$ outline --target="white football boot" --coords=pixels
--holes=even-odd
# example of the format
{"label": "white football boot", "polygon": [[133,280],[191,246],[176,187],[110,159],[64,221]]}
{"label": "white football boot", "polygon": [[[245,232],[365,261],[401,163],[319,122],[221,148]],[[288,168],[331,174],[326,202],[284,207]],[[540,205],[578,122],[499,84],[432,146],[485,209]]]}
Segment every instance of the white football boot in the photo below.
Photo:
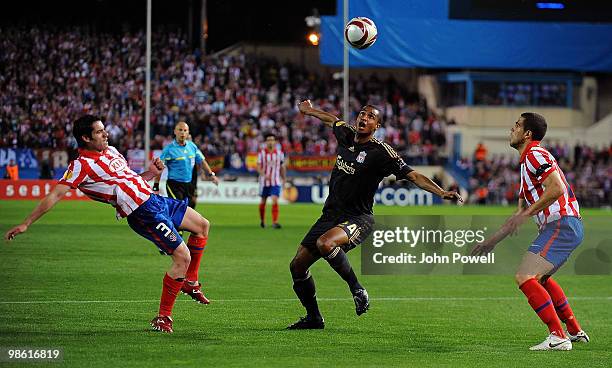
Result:
{"label": "white football boot", "polygon": [[588,343],[590,340],[589,336],[583,331],[581,330],[575,335],[573,335],[568,332],[566,332],[566,333],[569,338],[571,342],[577,342]]}
{"label": "white football boot", "polygon": [[562,338],[553,333],[551,333],[543,342],[537,345],[531,347],[530,350],[534,351],[547,350],[572,350],[572,343],[569,338]]}

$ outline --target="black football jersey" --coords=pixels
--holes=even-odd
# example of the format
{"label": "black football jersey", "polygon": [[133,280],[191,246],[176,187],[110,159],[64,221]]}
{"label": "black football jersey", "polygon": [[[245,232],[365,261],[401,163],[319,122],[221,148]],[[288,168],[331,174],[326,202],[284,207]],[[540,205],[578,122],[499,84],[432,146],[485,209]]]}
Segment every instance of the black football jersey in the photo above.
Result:
{"label": "black football jersey", "polygon": [[355,128],[342,121],[336,121],[333,125],[333,132],[338,142],[336,165],[332,172],[329,184],[329,194],[324,206],[323,211],[343,212],[350,215],[372,214],[372,208],[376,191],[382,179],[394,173],[399,180],[405,178],[408,173],[413,171],[403,160],[392,147],[385,143],[373,138],[364,143],[358,143],[354,140],[357,133]]}

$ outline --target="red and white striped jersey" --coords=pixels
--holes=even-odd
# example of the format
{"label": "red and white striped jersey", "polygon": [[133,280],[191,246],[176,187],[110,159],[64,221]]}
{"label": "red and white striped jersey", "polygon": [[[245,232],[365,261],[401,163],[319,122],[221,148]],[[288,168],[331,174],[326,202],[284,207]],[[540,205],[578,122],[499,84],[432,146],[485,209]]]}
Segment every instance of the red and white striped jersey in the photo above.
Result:
{"label": "red and white striped jersey", "polygon": [[74,189],[78,189],[93,200],[111,204],[117,210],[117,218],[126,217],[142,204],[147,201],[152,193],[151,187],[142,177],[129,168],[125,159],[114,147],[110,146],[101,153],[93,151],[80,149],[78,158],[71,162],[59,183],[67,185]]}
{"label": "red and white striped jersey", "polygon": [[281,174],[281,167],[284,161],[284,154],[280,149],[276,149],[269,151],[265,148],[259,151],[257,161],[258,166],[262,168],[264,174],[259,176],[260,186],[278,186],[282,185]]}
{"label": "red and white striped jersey", "polygon": [[542,183],[552,172],[557,171],[564,184],[563,189],[563,194],[554,202],[548,207],[538,213],[534,218],[539,227],[565,216],[572,216],[580,218],[579,205],[572,189],[568,183],[563,173],[552,154],[545,149],[539,146],[539,141],[532,141],[522,154],[520,163],[521,179],[521,184],[519,193],[519,197],[523,197],[529,207],[538,200],[543,193],[545,188]]}

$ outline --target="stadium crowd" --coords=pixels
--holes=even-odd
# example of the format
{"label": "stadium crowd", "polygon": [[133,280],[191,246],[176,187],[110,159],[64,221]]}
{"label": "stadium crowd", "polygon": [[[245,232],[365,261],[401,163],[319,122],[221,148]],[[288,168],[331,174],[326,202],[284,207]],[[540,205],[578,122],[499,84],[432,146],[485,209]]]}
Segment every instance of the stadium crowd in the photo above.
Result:
{"label": "stadium crowd", "polygon": [[[336,147],[332,132],[315,119],[298,114],[296,103],[309,97],[316,106],[340,116],[342,88],[340,80],[316,74],[292,63],[241,54],[233,56],[203,57],[190,49],[181,34],[170,32],[156,32],[153,36],[151,116],[154,149],[160,149],[172,140],[173,126],[183,118],[190,124],[193,140],[207,156],[226,156],[226,164],[239,158],[244,162],[246,154],[256,152],[262,143],[264,132],[276,133],[286,154],[315,155],[333,155]],[[75,146],[71,123],[76,117],[85,112],[103,116],[111,143],[124,152],[131,148],[142,148],[144,127],[145,46],[143,33],[104,34],[92,32],[84,28],[65,29],[41,28],[0,28],[0,147],[64,149]],[[394,146],[410,165],[441,164],[446,156],[446,121],[427,110],[425,101],[392,78],[381,80],[374,75],[366,79],[361,77],[350,81],[352,119],[364,103],[380,106],[384,123],[375,136]],[[578,145],[573,152],[574,161],[570,161],[569,147],[557,144],[549,147],[563,168],[577,195],[585,205],[611,205],[610,149],[595,150],[585,145]],[[471,201],[478,203],[515,203],[518,190],[517,157],[489,156],[481,151],[472,159],[463,160],[460,164],[470,172]]]}
{"label": "stadium crowd", "polygon": [[[555,144],[545,146],[557,160],[581,205],[587,207],[612,206],[612,146],[595,149],[583,143],[575,145],[572,152],[567,144],[553,143]],[[482,156],[482,147],[478,147],[472,159],[463,159],[459,165],[471,172],[470,182],[470,202],[481,204],[517,204],[520,181],[519,164],[519,155],[500,155]]]}
{"label": "stadium crowd", "polygon": [[[247,153],[256,152],[262,141],[262,133],[273,132],[277,134],[285,152],[309,155],[326,155],[335,152],[335,141],[330,130],[323,127],[316,119],[303,117],[296,109],[297,102],[308,97],[314,104],[340,116],[341,81],[312,73],[295,65],[247,55],[202,58],[197,52],[193,53],[180,33],[156,32],[153,37],[151,118],[154,148],[160,148],[172,139],[173,126],[182,118],[190,122],[193,139],[206,155],[239,155],[243,160]],[[143,33],[126,33],[119,35],[92,33],[82,27],[69,30],[10,28],[0,30],[0,106],[0,147],[63,148],[73,146],[71,121],[82,112],[96,113],[105,119],[111,143],[124,152],[130,148],[143,146],[144,116],[145,46]],[[385,123],[376,136],[394,145],[412,164],[436,164],[444,154],[446,141],[445,121],[427,111],[426,104],[415,93],[410,93],[394,79],[383,80],[374,77],[351,80],[351,106],[354,117],[363,104],[370,103],[380,107]]]}

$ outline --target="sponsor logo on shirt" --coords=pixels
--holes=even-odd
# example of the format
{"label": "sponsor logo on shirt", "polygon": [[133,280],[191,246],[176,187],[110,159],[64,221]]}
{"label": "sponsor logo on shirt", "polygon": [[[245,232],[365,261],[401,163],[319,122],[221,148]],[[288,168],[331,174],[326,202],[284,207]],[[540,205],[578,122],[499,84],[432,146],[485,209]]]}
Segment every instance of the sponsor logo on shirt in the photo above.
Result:
{"label": "sponsor logo on shirt", "polygon": [[127,166],[127,165],[126,161],[121,158],[116,158],[112,159],[109,164],[109,168],[112,172],[116,172],[124,170]]}
{"label": "sponsor logo on shirt", "polygon": [[353,167],[353,163],[349,163],[343,160],[341,156],[339,154],[336,161],[336,167],[340,170],[346,173],[351,175],[355,174],[355,168]]}

